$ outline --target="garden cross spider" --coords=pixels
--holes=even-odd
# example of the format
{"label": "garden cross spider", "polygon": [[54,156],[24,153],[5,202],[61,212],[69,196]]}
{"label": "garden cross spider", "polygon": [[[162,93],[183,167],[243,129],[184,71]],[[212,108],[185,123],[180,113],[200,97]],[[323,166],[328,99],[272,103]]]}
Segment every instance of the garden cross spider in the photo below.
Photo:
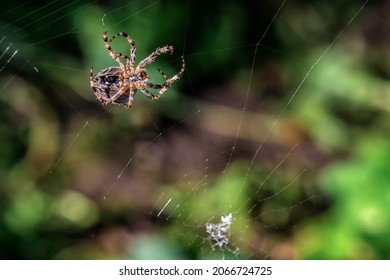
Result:
{"label": "garden cross spider", "polygon": [[[162,70],[158,68],[157,69],[165,79],[165,83],[161,85],[148,82],[150,78],[146,71],[146,67],[150,64],[160,55],[168,52],[173,53],[173,46],[166,46],[158,48],[135,67],[136,47],[132,38],[126,32],[121,32],[115,35],[108,40],[106,31],[103,34],[104,45],[112,59],[118,63],[119,67],[110,67],[102,70],[94,76],[92,66],[90,70],[90,86],[96,97],[103,105],[116,104],[123,104],[126,109],[132,107],[135,94],[139,90],[152,100],[158,99],[166,92],[173,82],[180,79],[184,71],[185,65],[184,57],[182,57],[182,66],[180,71],[169,79]],[[130,57],[121,53],[115,53],[111,48],[110,43],[119,36],[125,37],[130,45]],[[150,88],[159,90],[157,94],[153,94],[146,88]],[[125,64],[119,59],[121,58],[125,60]]]}

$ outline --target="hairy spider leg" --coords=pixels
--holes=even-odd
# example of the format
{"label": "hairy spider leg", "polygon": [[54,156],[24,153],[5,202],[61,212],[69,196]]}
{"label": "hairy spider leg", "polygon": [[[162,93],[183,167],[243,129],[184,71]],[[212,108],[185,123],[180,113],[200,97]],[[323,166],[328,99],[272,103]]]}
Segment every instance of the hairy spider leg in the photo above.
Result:
{"label": "hairy spider leg", "polygon": [[141,61],[138,65],[136,69],[136,72],[143,68],[146,68],[146,66],[152,63],[157,57],[158,56],[164,53],[170,52],[172,55],[174,48],[173,50],[173,46],[163,46],[165,47],[158,48],[152,53],[147,57]]}
{"label": "hairy spider leg", "polygon": [[102,102],[102,99],[100,95],[98,95],[94,85],[93,78],[93,67],[91,67],[90,70],[90,86],[94,93],[94,94],[99,101]]}
{"label": "hairy spider leg", "polygon": [[133,105],[133,103],[134,97],[137,91],[138,90],[134,88],[130,88],[129,93],[129,97],[128,101],[126,105],[124,105],[126,109],[128,109],[132,107]]}
{"label": "hairy spider leg", "polygon": [[[182,66],[179,72],[171,78],[169,80],[168,78],[164,72],[161,69],[157,68],[158,70],[162,75],[166,81],[161,87],[161,90],[157,93],[159,94],[155,95],[154,99],[159,99],[168,89],[172,83],[180,79],[180,78],[183,74],[185,69],[185,63],[184,56],[182,56]],[[153,88],[154,88],[158,89],[157,85],[151,84]]]}
{"label": "hairy spider leg", "polygon": [[[119,57],[123,57],[123,54],[120,53],[116,54],[114,50],[113,51],[109,43],[107,37],[107,32],[106,30],[103,34],[103,39],[105,47],[107,50],[109,54],[118,64],[121,68],[121,69],[125,70],[125,66],[123,64],[120,60]],[[111,39],[110,42],[112,41]]]}
{"label": "hairy spider leg", "polygon": [[168,79],[169,81],[169,79],[166,74],[161,70],[163,69],[158,68],[157,69],[167,82]]}
{"label": "hairy spider leg", "polygon": [[152,88],[155,89],[159,89],[163,88],[163,85],[151,83],[147,82],[149,83],[146,83],[146,87]]}
{"label": "hairy spider leg", "polygon": [[123,53],[118,53],[117,56],[125,59],[128,67],[129,67],[132,69],[134,69],[135,60],[136,56],[136,46],[134,40],[125,32],[121,32],[111,37],[108,43],[110,43],[115,39],[120,36],[121,36],[125,37],[129,44],[131,48],[130,49],[130,58],[126,55],[121,54]]}
{"label": "hairy spider leg", "polygon": [[[107,36],[107,32],[106,30],[103,34],[103,38],[105,46],[108,51],[110,55],[119,65],[122,69],[125,69],[123,63],[119,60],[120,57],[126,60],[126,64],[130,69],[134,69],[135,58],[136,54],[136,48],[134,40],[126,33],[125,32],[121,32],[113,36],[108,40]],[[122,54],[121,52],[117,53],[111,49],[110,43],[116,38],[120,36],[124,36],[127,40],[129,44],[131,47],[130,54],[130,58],[126,55]]]}
{"label": "hairy spider leg", "polygon": [[[155,99],[155,96],[149,91],[144,87],[139,89],[143,92],[144,96],[145,95],[149,98],[153,100]],[[147,83],[147,87],[148,85],[150,83]],[[152,85],[154,85],[153,83]]]}
{"label": "hairy spider leg", "polygon": [[129,91],[129,87],[123,86],[121,86],[119,91],[115,93],[115,94],[111,96],[109,100],[105,102],[105,105],[107,105],[116,101],[121,95],[125,94]]}

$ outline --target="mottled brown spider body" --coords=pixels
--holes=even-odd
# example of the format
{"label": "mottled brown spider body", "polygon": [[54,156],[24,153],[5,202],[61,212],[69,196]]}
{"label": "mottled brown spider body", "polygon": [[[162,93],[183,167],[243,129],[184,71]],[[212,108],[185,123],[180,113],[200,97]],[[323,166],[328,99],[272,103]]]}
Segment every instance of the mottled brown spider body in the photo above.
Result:
{"label": "mottled brown spider body", "polygon": [[[104,44],[110,56],[118,63],[119,67],[110,67],[102,70],[94,76],[92,66],[90,70],[90,86],[96,97],[103,105],[116,104],[122,104],[127,108],[132,107],[135,94],[139,90],[152,100],[159,99],[168,89],[172,83],[180,78],[184,72],[185,66],[184,57],[182,57],[182,66],[180,71],[171,78],[168,78],[161,69],[157,68],[166,81],[161,85],[148,82],[150,78],[146,72],[146,67],[150,64],[161,54],[169,52],[173,53],[173,46],[166,46],[156,49],[154,52],[144,59],[135,68],[136,47],[134,41],[124,32],[118,33],[108,40],[106,31],[103,35]],[[111,48],[110,43],[119,36],[124,36],[127,40],[130,46],[130,57],[126,56],[121,53],[115,53]],[[150,88],[159,90],[157,94],[153,94],[146,88]],[[124,59],[126,62],[124,65],[120,59]]]}

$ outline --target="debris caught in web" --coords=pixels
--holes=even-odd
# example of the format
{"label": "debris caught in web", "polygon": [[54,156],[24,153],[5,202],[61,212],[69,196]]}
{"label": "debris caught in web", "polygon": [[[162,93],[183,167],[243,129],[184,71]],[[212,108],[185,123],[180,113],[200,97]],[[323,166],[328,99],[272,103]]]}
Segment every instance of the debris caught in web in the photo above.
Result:
{"label": "debris caught in web", "polygon": [[219,249],[223,249],[224,248],[228,245],[230,236],[230,227],[232,223],[232,215],[231,213],[229,214],[221,217],[221,222],[217,224],[209,223],[206,224],[206,231],[212,244],[212,248],[215,249],[215,247],[219,247]]}

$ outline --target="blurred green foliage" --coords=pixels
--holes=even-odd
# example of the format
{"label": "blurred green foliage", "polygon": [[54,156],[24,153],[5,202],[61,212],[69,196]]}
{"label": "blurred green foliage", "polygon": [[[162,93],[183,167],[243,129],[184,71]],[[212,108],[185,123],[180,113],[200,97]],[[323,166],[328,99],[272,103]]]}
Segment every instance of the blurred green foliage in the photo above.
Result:
{"label": "blurred green foliage", "polygon": [[[390,246],[388,201],[390,197],[389,92],[388,24],[385,15],[390,8],[385,2],[370,3],[350,22],[363,3],[347,1],[289,1],[285,3],[272,1],[210,1],[206,2],[164,0],[156,1],[7,1],[0,15],[0,248],[0,259],[260,259],[388,259]],[[115,64],[104,48],[102,34],[107,29],[109,36],[125,30],[137,43],[137,63],[158,47],[168,44],[175,47],[175,54],[160,56],[147,71],[155,82],[162,82],[156,68],[160,66],[169,77],[179,70],[181,54],[186,58],[186,73],[159,101],[152,101],[138,93],[131,111],[119,106],[102,107],[89,89],[89,67],[94,66],[94,73]],[[233,219],[229,234],[229,245],[220,250],[206,232],[206,223],[215,224],[231,212]],[[121,38],[111,43],[114,49],[128,54],[128,43]]]}
{"label": "blurred green foliage", "polygon": [[388,259],[390,255],[388,244],[390,213],[388,206],[390,202],[389,184],[390,180],[390,168],[388,161],[390,154],[390,147],[389,142],[374,136],[365,138],[354,147],[354,156],[345,162],[331,165],[322,172],[320,179],[322,184],[334,199],[332,206],[327,215],[308,225],[298,236],[304,256],[308,258],[316,259],[320,258],[333,259]]}

